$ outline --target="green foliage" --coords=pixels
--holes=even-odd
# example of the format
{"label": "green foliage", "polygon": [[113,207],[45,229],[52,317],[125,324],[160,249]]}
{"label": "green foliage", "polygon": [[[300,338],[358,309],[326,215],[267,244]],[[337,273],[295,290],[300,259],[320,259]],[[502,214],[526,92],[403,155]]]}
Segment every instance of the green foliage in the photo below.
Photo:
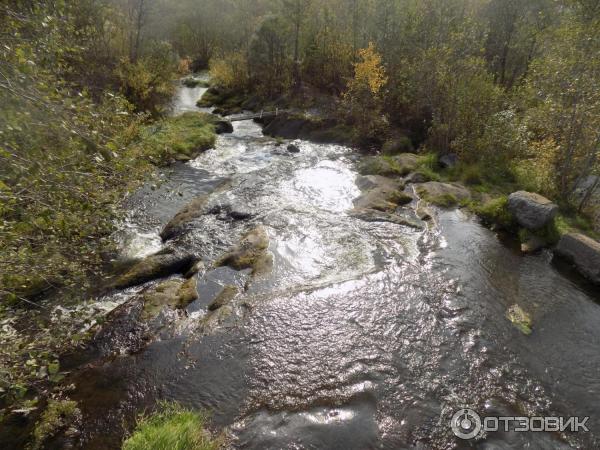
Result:
{"label": "green foliage", "polygon": [[158,411],[150,415],[140,417],[133,434],[123,442],[122,450],[216,450],[222,447],[222,439],[214,438],[205,428],[208,417],[205,413],[188,410],[175,403],[161,402]]}
{"label": "green foliage", "polygon": [[214,85],[225,90],[232,91],[237,93],[244,92],[250,87],[250,83],[247,58],[242,52],[234,52],[228,54],[221,58],[211,59],[210,64],[210,70],[211,80]]}
{"label": "green foliage", "polygon": [[81,418],[81,414],[77,406],[77,401],[59,400],[50,399],[46,408],[41,416],[40,420],[36,424],[33,434],[34,440],[31,448],[35,450],[42,448],[45,441],[53,436],[59,431],[72,425]]}
{"label": "green foliage", "polygon": [[123,59],[116,70],[120,83],[122,93],[135,105],[139,111],[147,111],[155,115],[160,113],[171,99],[175,86],[174,81],[178,66],[177,59],[173,53],[170,44],[162,42],[154,44],[146,55],[133,62]]}

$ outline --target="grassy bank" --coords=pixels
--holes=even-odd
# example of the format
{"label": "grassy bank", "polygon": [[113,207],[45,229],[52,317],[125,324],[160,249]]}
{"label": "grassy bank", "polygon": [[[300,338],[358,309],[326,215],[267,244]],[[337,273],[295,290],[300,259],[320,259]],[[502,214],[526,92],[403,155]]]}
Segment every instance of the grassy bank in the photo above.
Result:
{"label": "grassy bank", "polygon": [[[34,169],[22,174],[19,184],[10,187],[0,181],[3,196],[0,200],[0,212],[3,222],[0,232],[2,243],[0,250],[0,304],[7,305],[23,304],[50,290],[63,286],[85,287],[90,274],[98,273],[102,264],[102,255],[112,251],[111,235],[116,218],[120,216],[120,202],[124,196],[153,174],[154,168],[180,160],[188,160],[214,145],[216,137],[212,123],[213,116],[197,113],[188,113],[178,117],[164,119],[147,125],[137,124],[123,129],[120,136],[113,138],[115,151],[106,153],[105,157],[90,155],[84,147],[70,149],[71,154],[67,165],[60,161],[46,160],[44,155],[39,155],[40,161],[33,161]],[[20,193],[17,186],[25,186],[36,201]]]}
{"label": "grassy bank", "polygon": [[132,435],[123,442],[122,450],[216,450],[223,447],[223,438],[213,437],[206,429],[207,417],[206,413],[189,410],[173,403],[161,403],[158,411],[153,414],[140,417]]}

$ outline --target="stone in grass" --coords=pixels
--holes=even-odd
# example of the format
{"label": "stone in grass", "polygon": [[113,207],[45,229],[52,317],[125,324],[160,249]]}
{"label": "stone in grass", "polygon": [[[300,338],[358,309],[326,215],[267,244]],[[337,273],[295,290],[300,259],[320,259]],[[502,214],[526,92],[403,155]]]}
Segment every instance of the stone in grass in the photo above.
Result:
{"label": "stone in grass", "polygon": [[518,329],[525,335],[530,335],[532,332],[532,321],[529,315],[517,304],[510,307],[507,311],[507,317],[513,324]]}
{"label": "stone in grass", "polygon": [[558,212],[558,206],[546,198],[538,194],[524,191],[519,191],[511,194],[508,198],[508,210],[516,219],[519,225],[529,230],[538,230],[549,224],[555,217]]}

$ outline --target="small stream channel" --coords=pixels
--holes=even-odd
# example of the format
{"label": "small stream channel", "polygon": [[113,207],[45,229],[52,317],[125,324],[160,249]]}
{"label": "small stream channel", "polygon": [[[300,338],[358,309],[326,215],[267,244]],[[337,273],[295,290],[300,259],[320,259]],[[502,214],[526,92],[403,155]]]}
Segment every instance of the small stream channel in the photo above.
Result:
{"label": "small stream channel", "polygon": [[[361,190],[357,187],[356,154],[347,147],[295,141],[301,153],[290,155],[282,144],[262,135],[260,126],[250,121],[235,122],[233,134],[219,136],[216,146],[191,162],[166,169],[161,185],[145,187],[130,199],[130,211],[121,234],[124,257],[141,257],[157,251],[163,245],[157,233],[182,207],[199,194],[210,194],[210,203],[245,209],[252,218],[235,221],[214,213],[205,216],[175,244],[198,251],[208,263],[240,239],[244,232],[260,224],[267,230],[274,267],[268,275],[248,281],[248,275],[225,268],[207,271],[199,281],[200,299],[191,304],[173,332],[163,334],[140,352],[88,363],[71,376],[76,388],[70,397],[78,402],[84,415],[82,449],[119,449],[125,424],[160,399],[175,400],[189,407],[210,409],[214,431],[227,430],[233,449],[435,449],[458,448],[507,449],[600,448],[600,294],[572,273],[552,262],[550,253],[523,256],[513,242],[481,226],[476,219],[459,210],[436,211],[434,222],[419,230],[384,222],[367,222],[347,214]],[[589,416],[590,433],[490,433],[479,442],[462,441],[453,435],[448,421],[456,409],[469,406],[482,415],[536,415]],[[198,328],[211,298],[222,286],[234,284],[241,288],[229,314],[209,327]],[[506,319],[507,308],[517,303],[533,316],[533,333],[526,337]],[[175,114],[192,110],[204,90],[180,87],[174,101]],[[399,214],[412,215],[408,207]]]}

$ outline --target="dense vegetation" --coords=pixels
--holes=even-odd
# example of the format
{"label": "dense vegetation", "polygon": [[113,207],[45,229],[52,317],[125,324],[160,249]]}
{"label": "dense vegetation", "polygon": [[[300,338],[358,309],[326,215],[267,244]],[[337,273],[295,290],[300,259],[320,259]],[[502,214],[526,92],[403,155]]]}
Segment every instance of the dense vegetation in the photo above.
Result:
{"label": "dense vegetation", "polygon": [[[313,106],[330,103],[336,107],[326,113],[355,126],[356,140],[377,150],[403,133],[425,151],[459,154],[463,166],[496,183],[509,183],[548,195],[564,206],[583,211],[596,184],[590,183],[586,192],[575,192],[589,176],[597,174],[600,145],[600,2],[593,0],[540,0],[525,2],[510,0],[380,0],[331,0],[233,1],[230,8],[214,9],[210,0],[186,3],[206,6],[195,10],[215,14],[214,23],[224,23],[242,4],[253,3],[252,14],[240,20],[243,26],[228,29],[229,36],[214,39],[220,44],[212,49],[211,69],[214,82],[231,91],[243,90],[279,104]],[[332,101],[318,101],[325,95],[333,96]]]}
{"label": "dense vegetation", "polygon": [[147,174],[152,164],[162,164],[174,158],[179,159],[194,150],[212,145],[214,137],[206,116],[190,117],[148,125],[164,112],[171,97],[180,61],[169,43],[139,39],[140,28],[135,20],[142,11],[133,4],[85,0],[80,2],[44,1],[9,1],[0,8],[0,185],[0,298],[11,303],[23,304],[40,293],[58,286],[80,284],[102,264],[102,253],[109,250],[116,209],[126,190]]}

